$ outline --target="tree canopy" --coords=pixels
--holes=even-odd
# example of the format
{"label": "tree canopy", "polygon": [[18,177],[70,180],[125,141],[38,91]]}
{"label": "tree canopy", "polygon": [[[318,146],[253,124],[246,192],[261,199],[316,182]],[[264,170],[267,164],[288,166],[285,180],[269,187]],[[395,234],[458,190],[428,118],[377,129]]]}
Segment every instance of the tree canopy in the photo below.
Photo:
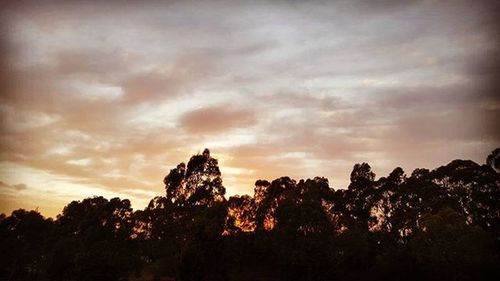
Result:
{"label": "tree canopy", "polygon": [[500,276],[500,199],[499,148],[493,151],[482,165],[469,160],[456,160],[432,170],[419,168],[408,174],[399,166],[385,177],[377,178],[369,163],[355,164],[350,176],[351,182],[346,189],[333,189],[325,177],[296,180],[286,176],[271,180],[260,179],[255,182],[254,194],[225,197],[225,190],[217,159],[213,158],[208,149],[171,169],[164,178],[165,194],[152,199],[145,209],[134,211],[128,199],[95,197],[69,203],[56,219],[44,218],[39,212],[20,209],[0,218],[0,280],[323,280],[498,280]]}

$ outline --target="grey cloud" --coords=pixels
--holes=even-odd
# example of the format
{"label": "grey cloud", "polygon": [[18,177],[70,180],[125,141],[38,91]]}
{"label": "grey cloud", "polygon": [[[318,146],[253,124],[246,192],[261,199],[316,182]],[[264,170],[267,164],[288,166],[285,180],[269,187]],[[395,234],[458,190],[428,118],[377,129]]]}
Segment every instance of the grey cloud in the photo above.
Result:
{"label": "grey cloud", "polygon": [[5,188],[12,189],[18,191],[23,191],[29,188],[28,187],[26,184],[23,183],[17,184],[10,185],[12,184],[8,184],[2,181],[0,181],[0,186],[1,188]]}
{"label": "grey cloud", "polygon": [[190,133],[211,134],[216,133],[220,133],[237,128],[245,128],[256,124],[256,118],[254,112],[247,110],[240,110],[232,108],[228,105],[220,105],[222,106],[217,106],[198,109],[187,113],[180,117],[179,126]]}
{"label": "grey cloud", "polygon": [[[345,109],[351,106],[345,101],[338,97],[327,96],[319,94],[315,94],[314,92],[306,92],[302,93],[295,90],[284,89],[273,94],[267,94],[257,95],[253,98],[265,101],[262,105],[264,108],[267,104],[272,107],[277,104],[284,108],[296,108],[316,110],[324,110]],[[269,109],[273,110],[274,108]]]}
{"label": "grey cloud", "polygon": [[75,49],[59,51],[54,57],[55,69],[59,75],[89,75],[97,79],[102,79],[105,77],[111,78],[111,74],[115,75],[118,73],[126,71],[129,62],[140,59],[139,56],[120,49],[105,50],[93,48],[75,50]]}

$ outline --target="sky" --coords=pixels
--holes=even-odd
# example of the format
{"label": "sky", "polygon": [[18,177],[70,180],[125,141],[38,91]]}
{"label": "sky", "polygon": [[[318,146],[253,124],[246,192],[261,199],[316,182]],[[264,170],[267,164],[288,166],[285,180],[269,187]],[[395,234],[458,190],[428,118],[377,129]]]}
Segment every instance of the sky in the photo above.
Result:
{"label": "sky", "polygon": [[256,179],[270,180],[286,175],[296,179],[325,176],[334,189],[347,187],[354,163],[369,162],[377,176],[385,176],[398,165],[409,174],[417,167],[435,168],[456,159],[470,159],[483,164],[487,155],[500,144],[500,64],[499,31],[500,5],[497,1],[356,1],[106,1],[4,1],[0,11],[0,212],[9,213],[16,208],[37,209],[44,215],[55,217],[68,202],[95,195],[130,199],[135,210],[144,208],[152,197],[164,194],[163,178],[175,165],[208,148],[219,163],[228,195],[252,194]]}

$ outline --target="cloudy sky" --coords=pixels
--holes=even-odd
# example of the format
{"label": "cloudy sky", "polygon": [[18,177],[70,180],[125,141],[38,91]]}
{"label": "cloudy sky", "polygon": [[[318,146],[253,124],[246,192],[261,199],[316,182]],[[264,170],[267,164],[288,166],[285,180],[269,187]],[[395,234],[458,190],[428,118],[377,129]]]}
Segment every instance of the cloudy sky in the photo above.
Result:
{"label": "cloudy sky", "polygon": [[500,71],[498,37],[499,4],[489,1],[377,1],[222,1],[106,2],[48,1],[4,3],[0,15],[0,120],[0,212],[8,213],[17,208],[39,209],[44,215],[55,216],[69,201],[95,195],[130,198],[135,209],[143,208],[151,197],[164,194],[162,179],[172,167],[208,147],[219,161],[228,195],[252,193],[255,179],[272,179],[284,175],[299,178],[326,176],[334,188],[346,188],[352,165],[362,161],[369,162],[378,176],[383,176],[398,165],[410,173],[416,167],[433,168],[458,158],[470,159],[482,163],[489,152],[500,144],[500,99],[499,91]]}

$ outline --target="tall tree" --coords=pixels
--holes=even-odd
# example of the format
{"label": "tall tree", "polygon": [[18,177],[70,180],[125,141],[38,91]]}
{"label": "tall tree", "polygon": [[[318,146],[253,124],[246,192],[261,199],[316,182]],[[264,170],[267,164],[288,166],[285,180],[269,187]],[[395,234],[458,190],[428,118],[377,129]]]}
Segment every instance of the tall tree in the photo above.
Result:
{"label": "tall tree", "polygon": [[[166,193],[166,201],[160,200],[161,204],[157,206],[152,206],[146,210],[149,214],[156,213],[162,216],[163,222],[155,219],[156,223],[162,225],[161,229],[168,229],[167,233],[175,235],[171,243],[176,243],[174,247],[177,251],[174,256],[178,256],[178,265],[176,269],[176,276],[182,280],[197,280],[203,276],[211,280],[224,280],[225,272],[224,267],[219,260],[222,256],[222,238],[227,212],[227,203],[225,197],[225,189],[223,185],[222,178],[217,159],[211,157],[209,149],[205,149],[202,154],[198,154],[191,157],[187,165],[181,163],[164,178]],[[166,240],[170,237],[159,236],[158,239]]]}
{"label": "tall tree", "polygon": [[202,154],[192,156],[187,165],[181,163],[175,168],[171,170],[164,180],[166,190],[167,198],[171,201],[181,205],[185,204],[209,206],[216,202],[224,201],[225,189],[222,183],[221,173],[219,168],[217,159],[211,158],[209,149],[205,149]]}

